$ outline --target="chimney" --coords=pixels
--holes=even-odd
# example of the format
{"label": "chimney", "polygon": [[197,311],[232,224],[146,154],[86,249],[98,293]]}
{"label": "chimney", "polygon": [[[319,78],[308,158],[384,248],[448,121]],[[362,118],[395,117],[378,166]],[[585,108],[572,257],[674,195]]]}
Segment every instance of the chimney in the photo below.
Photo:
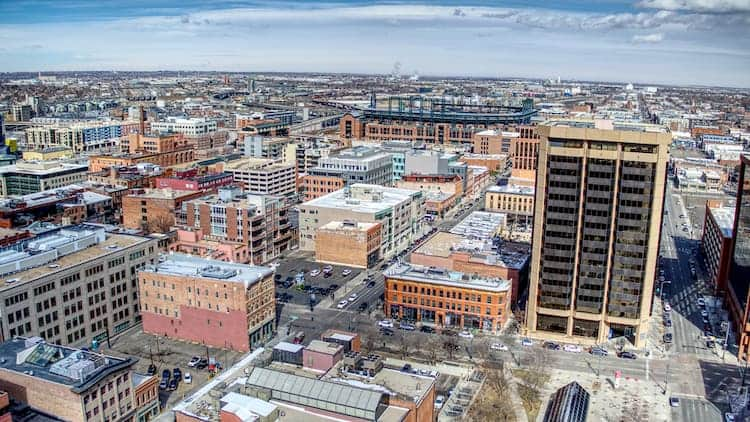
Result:
{"label": "chimney", "polygon": [[144,136],[145,132],[145,124],[146,118],[144,109],[143,105],[139,105],[139,134]]}

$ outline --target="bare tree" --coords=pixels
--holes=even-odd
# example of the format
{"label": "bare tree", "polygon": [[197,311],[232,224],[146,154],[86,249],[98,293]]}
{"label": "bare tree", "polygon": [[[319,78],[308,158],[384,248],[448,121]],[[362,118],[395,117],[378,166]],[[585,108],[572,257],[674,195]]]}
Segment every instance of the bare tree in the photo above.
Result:
{"label": "bare tree", "polygon": [[147,231],[151,233],[165,233],[169,231],[174,224],[175,220],[174,216],[164,213],[156,213],[154,216],[148,216]]}
{"label": "bare tree", "polygon": [[455,337],[451,336],[447,336],[443,342],[443,349],[447,352],[449,359],[453,359],[455,353],[460,347]]}
{"label": "bare tree", "polygon": [[502,364],[497,364],[486,362],[479,366],[479,370],[483,373],[485,381],[480,392],[468,412],[469,420],[476,421],[499,421],[508,422],[516,420],[512,403],[508,399],[510,385],[510,381],[507,377],[503,369]]}
{"label": "bare tree", "polygon": [[415,342],[413,336],[403,335],[399,339],[399,354],[401,357],[401,359],[405,359],[415,347]]}

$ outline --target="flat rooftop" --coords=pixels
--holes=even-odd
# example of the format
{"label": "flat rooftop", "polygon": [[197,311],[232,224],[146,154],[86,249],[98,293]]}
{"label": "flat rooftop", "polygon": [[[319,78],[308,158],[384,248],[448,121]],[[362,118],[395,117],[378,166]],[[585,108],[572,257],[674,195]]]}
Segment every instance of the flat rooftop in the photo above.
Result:
{"label": "flat rooftop", "polygon": [[388,267],[384,272],[384,276],[388,277],[425,283],[447,286],[486,291],[497,293],[509,291],[511,285],[510,281],[498,278],[482,277],[455,271],[451,271],[441,268],[421,266],[401,262]]}
{"label": "flat rooftop", "polygon": [[20,336],[0,344],[0,371],[4,370],[40,379],[48,382],[65,385],[71,388],[74,392],[79,393],[89,388],[111,373],[134,365],[136,360],[132,358],[123,359],[82,350],[47,343],[38,337],[24,338]]}
{"label": "flat rooftop", "polygon": [[463,235],[441,231],[434,235],[412,253],[417,254],[447,258],[457,252],[468,252],[471,256],[469,261],[483,264],[508,268],[519,270],[524,267],[530,256],[529,248],[520,248],[521,244],[502,243],[498,246],[493,245],[492,240],[485,240],[469,239]]}
{"label": "flat rooftop", "polygon": [[312,340],[308,346],[304,349],[311,351],[319,353],[329,354],[333,354],[337,353],[341,349],[343,349],[343,346],[333,343],[329,343],[324,341],[318,340]]}
{"label": "flat rooftop", "polygon": [[347,221],[332,221],[320,227],[319,230],[340,231],[367,231],[376,226],[381,224],[377,222],[369,222]]}
{"label": "flat rooftop", "polygon": [[30,175],[45,176],[53,175],[58,173],[71,172],[88,172],[88,164],[77,164],[65,162],[26,162],[20,161],[16,164],[10,165],[0,167],[0,174],[13,173]]}
{"label": "flat rooftop", "polygon": [[177,190],[169,188],[164,188],[160,189],[146,189],[144,193],[136,193],[127,196],[146,199],[177,199],[185,197],[199,193],[199,191],[195,191]]}
{"label": "flat rooftop", "polygon": [[[29,282],[48,275],[81,265],[127,248],[140,244],[145,244],[151,240],[146,237],[136,235],[107,233],[104,241],[84,248],[76,252],[71,253],[50,261],[43,261],[42,265],[30,268],[25,270],[4,275],[0,277],[0,290],[11,288],[23,283]],[[35,238],[37,241],[42,239]]]}
{"label": "flat rooftop", "polygon": [[178,253],[161,256],[157,264],[147,267],[140,271],[151,273],[157,273],[191,278],[214,279],[218,282],[232,282],[244,284],[245,288],[272,274],[274,270],[268,267],[239,264],[197,257]]}
{"label": "flat rooftop", "polygon": [[724,238],[730,238],[733,236],[733,232],[735,217],[735,208],[729,207],[718,207],[709,209],[713,217],[720,229]]}
{"label": "flat rooftop", "polygon": [[535,188],[528,186],[522,186],[510,184],[499,186],[496,185],[489,187],[486,192],[523,195],[526,196],[534,196],[535,192]]}
{"label": "flat rooftop", "polygon": [[506,214],[480,211],[474,211],[457,225],[450,230],[451,233],[464,235],[471,238],[481,239],[490,239],[495,235],[506,222]]}
{"label": "flat rooftop", "polygon": [[369,213],[373,213],[391,208],[416,196],[421,196],[421,192],[413,190],[387,187],[377,185],[359,184],[355,184],[347,188],[342,189],[304,203],[300,206],[343,209],[354,212]]}
{"label": "flat rooftop", "polygon": [[561,127],[608,130],[620,131],[641,132],[670,133],[669,129],[664,126],[653,124],[635,122],[600,119],[593,120],[587,119],[554,119],[543,122],[541,126]]}

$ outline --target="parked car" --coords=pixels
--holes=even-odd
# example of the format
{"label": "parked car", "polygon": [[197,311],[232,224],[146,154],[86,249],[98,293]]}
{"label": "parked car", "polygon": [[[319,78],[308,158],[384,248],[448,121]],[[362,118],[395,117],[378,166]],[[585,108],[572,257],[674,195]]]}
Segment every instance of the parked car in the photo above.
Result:
{"label": "parked car", "polygon": [[169,380],[171,376],[171,371],[168,369],[164,369],[162,372],[162,379],[164,379]]}
{"label": "parked car", "polygon": [[595,346],[590,348],[589,353],[593,355],[594,356],[599,356],[604,357],[608,356],[608,352],[607,349],[601,347]]}
{"label": "parked car", "polygon": [[320,270],[316,269],[314,270],[313,270],[308,274],[312,277],[317,277],[321,272]]}
{"label": "parked car", "polygon": [[725,412],[725,422],[735,422],[736,418],[734,414],[732,413],[727,412],[726,414]]}
{"label": "parked car", "polygon": [[708,312],[705,310],[701,310],[701,316],[704,317],[708,317]]}
{"label": "parked car", "polygon": [[367,287],[370,288],[374,287],[376,284],[376,282],[374,281],[370,281],[367,283]]}
{"label": "parked car", "polygon": [[349,303],[347,300],[341,300],[343,301],[339,301],[336,307],[339,309],[342,309],[346,307]]}
{"label": "parked car", "polygon": [[437,409],[441,409],[445,403],[446,400],[444,395],[439,395],[435,397],[434,407]]}
{"label": "parked car", "polygon": [[149,375],[155,375],[157,371],[157,369],[155,365],[154,364],[150,364],[148,368],[147,373]]}
{"label": "parked car", "polygon": [[434,333],[435,331],[435,329],[429,326],[422,326],[421,328],[420,326],[420,331],[426,333]]}
{"label": "parked car", "polygon": [[393,328],[394,326],[394,324],[392,320],[388,319],[386,319],[378,321],[378,326],[384,328]]}
{"label": "parked car", "polygon": [[625,359],[630,359],[632,360],[637,359],[637,355],[635,353],[627,351],[623,351],[618,354],[618,357]]}
{"label": "parked car", "polygon": [[183,379],[186,384],[191,384],[192,382],[192,377],[190,373],[188,372],[187,371],[184,375]]}
{"label": "parked car", "polygon": [[663,309],[665,312],[669,312],[671,311],[671,307],[669,303],[665,302],[664,301]]}
{"label": "parked car", "polygon": [[406,322],[400,322],[399,325],[399,329],[410,331],[414,331],[416,328],[413,324]]}
{"label": "parked car", "polygon": [[356,301],[358,297],[357,293],[353,293],[349,296],[348,300],[351,304],[352,303]]}
{"label": "parked car", "polygon": [[672,320],[670,319],[665,319],[664,322],[665,327],[671,327],[672,325]]}
{"label": "parked car", "polygon": [[174,368],[172,373],[173,378],[180,380],[182,379],[182,373],[180,369],[181,368]]}
{"label": "parked car", "polygon": [[580,353],[583,351],[582,347],[578,345],[566,344],[563,348],[564,351],[572,353]]}
{"label": "parked car", "polygon": [[325,266],[324,266],[322,270],[324,271],[322,272],[330,272],[334,269],[333,268],[331,265],[327,265]]}
{"label": "parked car", "polygon": [[381,328],[380,331],[382,335],[387,336],[392,336],[394,335],[394,331],[392,329],[388,328]]}
{"label": "parked car", "polygon": [[208,365],[208,359],[206,358],[201,358],[200,361],[194,366],[198,369],[205,369]]}
{"label": "parked car", "polygon": [[167,390],[169,391],[173,391],[177,389],[178,383],[177,379],[174,378],[170,380]]}
{"label": "parked car", "polygon": [[404,372],[412,372],[412,368],[411,364],[407,363],[402,367],[401,371]]}
{"label": "parked car", "polygon": [[669,402],[670,406],[673,407],[679,407],[680,405],[680,403],[679,398],[675,397],[670,397]]}
{"label": "parked car", "polygon": [[672,343],[673,339],[673,337],[671,333],[665,333],[663,337],[664,343]]}
{"label": "parked car", "polygon": [[474,337],[474,336],[471,332],[467,330],[464,330],[458,333],[458,335],[459,337],[469,339],[473,339]]}
{"label": "parked car", "polygon": [[334,290],[338,289],[339,285],[337,284],[332,284],[329,286],[329,290],[332,291],[336,291]]}
{"label": "parked car", "polygon": [[561,348],[561,346],[559,344],[552,341],[544,341],[542,345],[543,348],[551,350],[560,350]]}
{"label": "parked car", "polygon": [[366,310],[367,310],[368,306],[367,302],[364,302],[360,304],[358,308],[359,311],[362,312]]}
{"label": "parked car", "polygon": [[201,359],[199,356],[193,356],[190,360],[187,365],[190,367],[195,367]]}
{"label": "parked car", "polygon": [[161,390],[165,390],[167,389],[169,385],[169,381],[166,379],[162,379],[159,385],[159,389]]}
{"label": "parked car", "polygon": [[521,345],[526,347],[533,346],[533,342],[531,339],[527,338],[523,338],[522,340],[521,338]]}
{"label": "parked car", "polygon": [[457,335],[458,334],[454,331],[447,329],[446,330],[442,330],[441,333],[443,335],[451,337],[456,337]]}
{"label": "parked car", "polygon": [[509,350],[507,346],[501,343],[492,343],[490,347],[491,350],[502,351],[507,351]]}
{"label": "parked car", "polygon": [[344,269],[342,272],[342,276],[346,277],[347,276],[348,276],[353,272],[349,269]]}

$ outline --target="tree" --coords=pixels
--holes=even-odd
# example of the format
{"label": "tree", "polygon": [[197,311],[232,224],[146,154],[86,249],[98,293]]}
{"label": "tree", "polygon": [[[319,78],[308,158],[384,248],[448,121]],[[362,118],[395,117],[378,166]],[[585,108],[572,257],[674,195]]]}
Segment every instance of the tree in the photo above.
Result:
{"label": "tree", "polygon": [[157,214],[148,217],[147,231],[151,233],[167,233],[175,223],[175,219],[174,216],[166,213],[155,213]]}
{"label": "tree", "polygon": [[469,420],[485,422],[496,421],[508,422],[516,420],[512,403],[509,399],[510,389],[510,381],[504,372],[502,364],[496,364],[484,361],[477,369],[482,372],[484,378],[484,383],[480,392],[468,412]]}
{"label": "tree", "polygon": [[411,350],[414,350],[415,344],[413,337],[405,335],[399,336],[399,353],[402,359],[404,359],[409,356]]}
{"label": "tree", "polygon": [[443,349],[447,352],[449,359],[453,359],[455,353],[460,347],[455,337],[451,336],[447,336],[443,342]]}

